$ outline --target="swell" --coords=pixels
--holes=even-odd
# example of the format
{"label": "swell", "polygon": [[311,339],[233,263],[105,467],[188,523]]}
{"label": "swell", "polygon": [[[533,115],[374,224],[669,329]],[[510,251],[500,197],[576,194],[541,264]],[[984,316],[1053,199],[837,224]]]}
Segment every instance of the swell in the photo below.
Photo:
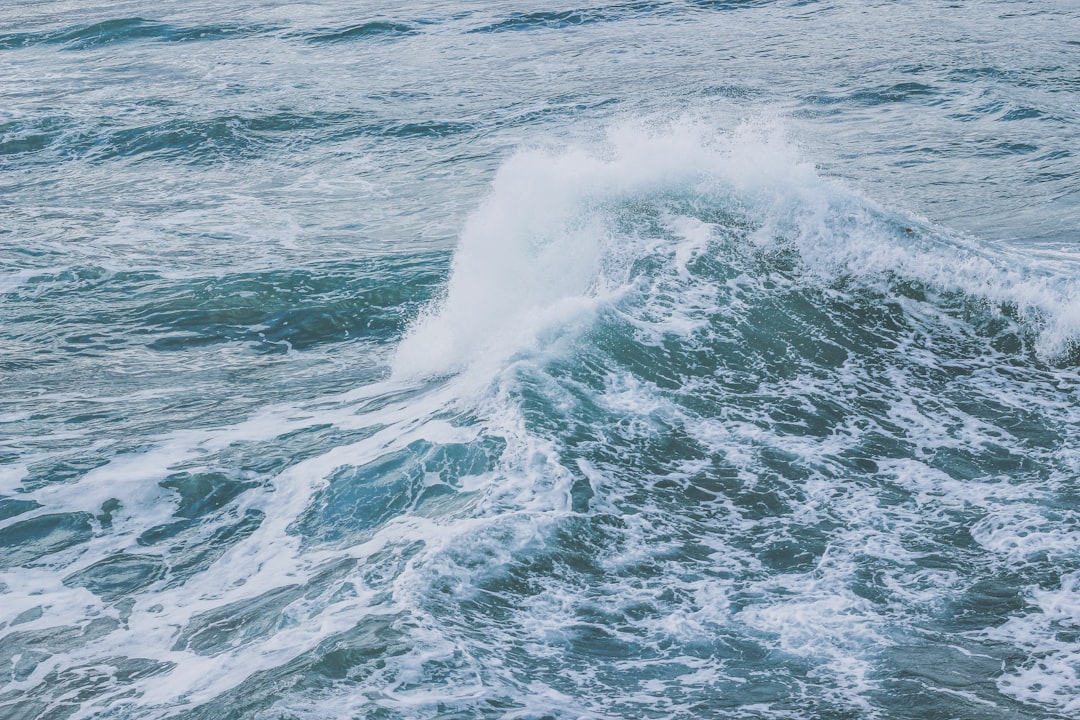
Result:
{"label": "swell", "polygon": [[669,0],[625,2],[563,10],[539,10],[510,12],[502,19],[468,30],[472,33],[528,32],[546,30],[558,30],[626,20],[638,17],[653,17],[683,12],[687,6],[697,11],[734,11],[754,8],[772,3],[777,0],[691,0],[686,3],[673,2]]}
{"label": "swell", "polygon": [[629,2],[593,7],[564,10],[515,11],[510,13],[504,18],[469,30],[470,33],[524,32],[542,30],[556,30],[624,20],[637,15],[655,15],[671,8],[672,2]]}
{"label": "swell", "polygon": [[355,41],[372,38],[393,38],[414,35],[417,31],[415,24],[391,21],[380,20],[366,22],[334,29],[323,29],[312,32],[299,33],[294,36],[304,39],[308,44],[330,44]]}
{"label": "swell", "polygon": [[134,127],[87,126],[84,119],[67,116],[8,122],[0,126],[0,156],[9,156],[12,162],[51,162],[57,159],[86,159],[97,162],[123,158],[173,160],[196,163],[214,159],[247,159],[264,156],[273,149],[305,144],[341,142],[356,137],[389,138],[421,137],[434,138],[450,137],[470,132],[475,128],[470,123],[431,119],[380,119],[373,114],[352,112],[304,114],[281,112],[268,115],[223,115],[200,119],[174,118]]}
{"label": "swell", "polygon": [[[170,281],[154,272],[112,272],[100,267],[75,267],[51,274],[29,275],[2,296],[15,313],[4,334],[9,340],[37,345],[37,362],[61,361],[76,355],[101,356],[139,345],[157,351],[177,351],[228,342],[270,353],[309,348],[326,343],[364,341],[387,343],[400,334],[409,317],[431,296],[443,276],[438,264],[425,257],[414,257],[378,264],[344,263]],[[10,368],[18,365],[19,352],[7,357]]]}
{"label": "swell", "polygon": [[56,30],[37,32],[0,34],[0,50],[6,50],[39,46],[61,45],[66,50],[78,51],[138,41],[185,42],[222,40],[273,33],[278,28],[256,25],[237,25],[180,26],[139,18],[121,18]]}
{"label": "swell", "polygon": [[532,345],[551,328],[593,311],[648,279],[649,260],[638,255],[648,238],[670,236],[669,215],[700,225],[701,243],[714,232],[728,238],[734,248],[776,265],[769,271],[785,282],[849,283],[900,301],[916,296],[933,299],[944,312],[961,315],[993,336],[996,346],[1025,354],[1031,362],[1075,363],[1080,330],[1076,313],[1080,287],[1051,262],[1016,267],[1017,257],[944,232],[920,220],[889,211],[821,177],[793,158],[792,149],[774,138],[750,138],[744,130],[727,137],[711,138],[700,129],[682,126],[665,135],[649,136],[647,131],[618,129],[609,141],[615,158],[608,162],[577,147],[562,154],[522,153],[503,165],[490,196],[464,227],[445,298],[420,318],[397,351],[401,372],[431,372],[431,362],[442,362],[441,371],[460,369],[478,359]]}
{"label": "swell", "polygon": [[274,25],[256,24],[178,25],[138,18],[120,18],[60,29],[42,31],[0,34],[0,50],[13,50],[27,48],[57,46],[66,51],[84,51],[142,41],[170,43],[206,42],[274,36],[289,40],[299,40],[312,45],[332,44],[405,37],[417,34],[423,21],[374,20],[336,27],[325,27],[301,30],[290,30]]}

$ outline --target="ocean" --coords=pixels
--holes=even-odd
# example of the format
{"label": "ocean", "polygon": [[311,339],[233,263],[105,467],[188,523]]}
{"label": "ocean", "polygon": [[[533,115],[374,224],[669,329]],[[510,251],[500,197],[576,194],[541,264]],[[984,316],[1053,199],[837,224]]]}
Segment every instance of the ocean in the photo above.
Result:
{"label": "ocean", "polygon": [[478,720],[1062,720],[1080,717],[1080,5],[1073,0],[603,0],[303,1],[8,0],[0,9],[0,717],[4,720]]}

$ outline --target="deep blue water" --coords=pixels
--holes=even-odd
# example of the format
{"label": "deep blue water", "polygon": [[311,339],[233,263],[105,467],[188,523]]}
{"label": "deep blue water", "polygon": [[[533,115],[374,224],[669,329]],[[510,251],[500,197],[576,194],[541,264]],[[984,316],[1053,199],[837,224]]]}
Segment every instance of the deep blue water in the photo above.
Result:
{"label": "deep blue water", "polygon": [[857,1],[679,0],[583,4],[506,2],[74,2],[13,0],[0,7],[0,719],[689,718],[824,720],[1062,720],[1080,715],[1080,10],[1072,0]]}

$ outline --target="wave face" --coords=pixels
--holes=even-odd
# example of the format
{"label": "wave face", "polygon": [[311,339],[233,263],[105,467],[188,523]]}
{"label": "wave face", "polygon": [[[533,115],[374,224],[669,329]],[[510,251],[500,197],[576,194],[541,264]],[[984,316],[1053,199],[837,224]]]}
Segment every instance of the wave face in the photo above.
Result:
{"label": "wave face", "polygon": [[99,6],[17,4],[0,10],[0,61],[8,71],[0,134],[0,718],[208,719],[626,718],[1063,720],[1080,714],[1080,252],[1077,245],[1075,62],[1077,11],[1052,2],[912,3],[870,15],[859,2],[628,2],[538,7],[496,2],[392,4],[376,14],[338,3],[153,6],[136,0]]}

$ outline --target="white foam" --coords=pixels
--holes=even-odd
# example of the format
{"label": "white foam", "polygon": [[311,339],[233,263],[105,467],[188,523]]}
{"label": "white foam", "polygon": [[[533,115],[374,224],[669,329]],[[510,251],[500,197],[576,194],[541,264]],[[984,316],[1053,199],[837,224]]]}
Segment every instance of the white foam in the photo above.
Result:
{"label": "white foam", "polygon": [[1063,525],[1061,519],[1048,518],[1044,509],[1025,504],[996,507],[970,529],[972,537],[983,547],[997,555],[1011,566],[1019,566],[1036,557],[1043,556],[1053,559],[1063,559],[1074,558],[1080,555],[1080,536],[1070,522]]}
{"label": "white foam", "polygon": [[[418,319],[398,349],[393,368],[398,376],[438,375],[458,371],[485,356],[501,359],[535,343],[543,330],[594,308],[597,301],[626,286],[627,255],[634,256],[633,238],[618,237],[612,228],[611,205],[673,191],[685,192],[723,179],[752,194],[768,187],[773,178],[804,167],[790,162],[790,149],[775,138],[759,138],[754,142],[718,136],[700,123],[685,121],[659,131],[629,123],[612,128],[599,148],[572,148],[561,152],[522,150],[506,161],[497,173],[490,196],[469,218],[461,235],[445,295]],[[685,218],[677,223],[688,243],[676,260],[684,265],[707,242],[708,227]]]}
{"label": "white foam", "polygon": [[1039,611],[1016,616],[999,627],[986,631],[987,637],[1017,646],[1029,656],[998,678],[997,685],[1002,692],[1023,702],[1040,704],[1072,717],[1080,713],[1080,644],[1073,639],[1080,630],[1080,573],[1073,572],[1063,576],[1057,589],[1029,588],[1028,599]]}

